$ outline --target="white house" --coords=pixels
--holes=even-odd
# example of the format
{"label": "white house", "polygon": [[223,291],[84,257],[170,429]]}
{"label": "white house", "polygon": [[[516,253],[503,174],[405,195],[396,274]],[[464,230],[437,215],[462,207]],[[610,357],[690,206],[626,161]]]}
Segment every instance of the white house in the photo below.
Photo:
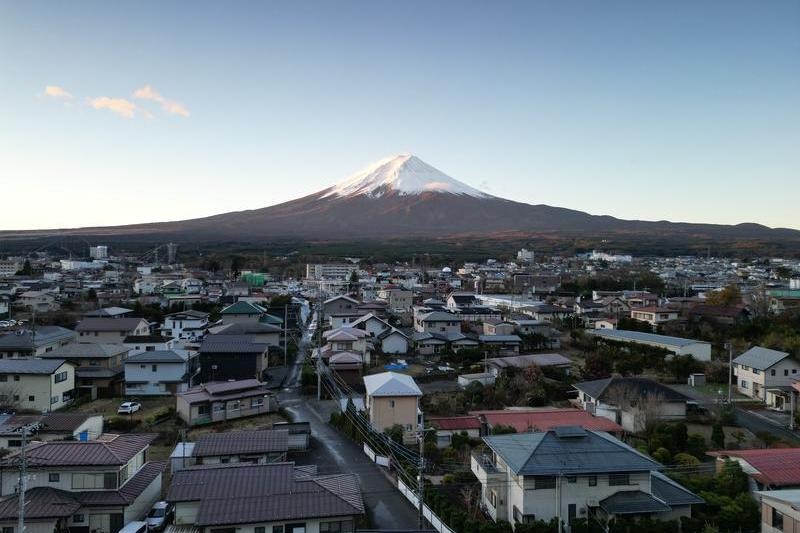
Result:
{"label": "white house", "polygon": [[202,338],[204,330],[208,325],[208,320],[209,314],[201,311],[190,310],[170,314],[165,317],[162,329],[162,333],[176,339],[196,341]]}
{"label": "white house", "polygon": [[405,333],[395,328],[393,328],[382,333],[378,338],[380,341],[381,352],[385,354],[407,354],[411,345],[411,340]]}
{"label": "white house", "polygon": [[75,391],[75,371],[76,365],[63,359],[8,359],[0,361],[0,402],[4,409],[19,409],[34,410],[38,412],[48,412],[57,410],[69,404],[74,399]]}
{"label": "white house", "polygon": [[747,396],[766,402],[770,407],[781,410],[790,408],[792,385],[800,376],[800,363],[791,357],[789,353],[756,346],[741,354],[733,360],[733,371],[736,378],[737,391]]}
{"label": "white house", "polygon": [[481,502],[492,519],[517,524],[560,517],[567,526],[575,519],[603,522],[616,517],[649,517],[662,520],[674,520],[691,515],[691,505],[704,503],[702,499],[658,472],[662,465],[605,432],[586,430],[578,426],[563,426],[548,431],[489,436],[482,438],[489,451],[474,453],[471,459],[471,468],[481,484]]}
{"label": "white house", "polygon": [[407,443],[412,443],[416,441],[416,437],[422,414],[419,408],[419,401],[422,396],[422,392],[411,376],[394,372],[379,373],[363,377],[366,393],[365,406],[368,412],[370,423],[374,429],[381,432],[396,425],[403,427],[403,440]]}
{"label": "white house", "polygon": [[143,395],[168,395],[185,392],[188,388],[190,373],[188,357],[170,350],[171,351],[146,351],[128,357],[125,363],[125,382],[126,394],[130,396]]}

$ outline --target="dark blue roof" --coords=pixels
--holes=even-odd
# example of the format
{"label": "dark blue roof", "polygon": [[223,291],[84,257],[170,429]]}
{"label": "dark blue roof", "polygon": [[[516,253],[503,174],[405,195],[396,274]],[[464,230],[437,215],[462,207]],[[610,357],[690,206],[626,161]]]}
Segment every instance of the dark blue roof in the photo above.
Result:
{"label": "dark blue roof", "polygon": [[566,430],[567,436],[559,437],[555,429],[550,431],[490,436],[484,437],[485,442],[509,467],[517,475],[545,475],[618,472],[649,471],[659,469],[663,466],[605,432],[585,430],[585,435],[577,436],[575,431]]}
{"label": "dark blue roof", "polygon": [[659,472],[651,472],[651,493],[660,500],[671,506],[702,504],[704,500],[669,478],[665,475]]}

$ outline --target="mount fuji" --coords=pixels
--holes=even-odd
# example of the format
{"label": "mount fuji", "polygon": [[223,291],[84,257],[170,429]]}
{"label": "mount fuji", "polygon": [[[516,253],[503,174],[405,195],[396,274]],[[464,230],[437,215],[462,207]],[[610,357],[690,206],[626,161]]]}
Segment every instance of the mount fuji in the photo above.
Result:
{"label": "mount fuji", "polygon": [[704,244],[725,242],[733,246],[745,246],[752,251],[767,242],[774,244],[770,250],[796,250],[800,243],[800,230],[774,229],[756,224],[723,225],[625,220],[547,205],[532,205],[493,196],[451,177],[411,154],[400,154],[379,161],[326,189],[295,200],[259,209],[229,213],[189,220],[110,227],[24,231],[0,231],[0,240],[28,240],[56,236],[71,236],[118,241],[206,243],[220,242],[263,243],[284,240],[357,242],[393,239],[435,240],[445,238],[457,243],[469,239],[576,239],[601,241],[608,238],[617,243],[646,242],[657,247],[661,243]]}

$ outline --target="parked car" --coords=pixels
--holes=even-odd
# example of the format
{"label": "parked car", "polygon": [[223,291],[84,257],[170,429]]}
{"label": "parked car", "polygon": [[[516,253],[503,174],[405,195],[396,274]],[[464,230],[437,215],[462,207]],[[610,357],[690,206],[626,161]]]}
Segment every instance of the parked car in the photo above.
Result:
{"label": "parked car", "polygon": [[148,531],[160,531],[164,530],[166,526],[170,524],[174,517],[175,510],[173,505],[165,501],[157,501],[148,513],[146,519],[147,527]]}
{"label": "parked car", "polygon": [[141,404],[137,402],[124,402],[119,406],[118,410],[118,414],[133,414],[141,409]]}

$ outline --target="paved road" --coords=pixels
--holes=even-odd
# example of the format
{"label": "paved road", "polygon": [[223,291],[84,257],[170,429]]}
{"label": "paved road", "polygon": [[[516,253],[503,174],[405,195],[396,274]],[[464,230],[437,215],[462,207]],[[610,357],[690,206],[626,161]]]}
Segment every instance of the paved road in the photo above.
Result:
{"label": "paved road", "polygon": [[361,489],[374,526],[383,529],[414,529],[417,524],[417,512],[386,477],[379,467],[369,460],[360,448],[328,424],[330,412],[337,407],[333,401],[317,402],[315,398],[303,397],[300,393],[300,371],[309,341],[308,334],[303,334],[297,359],[287,378],[287,387],[283,389],[279,395],[280,405],[293,414],[295,421],[306,421],[310,423],[312,434],[312,448],[306,457],[298,459],[297,463],[316,464],[320,473],[324,474],[344,472],[349,472],[358,475]]}

